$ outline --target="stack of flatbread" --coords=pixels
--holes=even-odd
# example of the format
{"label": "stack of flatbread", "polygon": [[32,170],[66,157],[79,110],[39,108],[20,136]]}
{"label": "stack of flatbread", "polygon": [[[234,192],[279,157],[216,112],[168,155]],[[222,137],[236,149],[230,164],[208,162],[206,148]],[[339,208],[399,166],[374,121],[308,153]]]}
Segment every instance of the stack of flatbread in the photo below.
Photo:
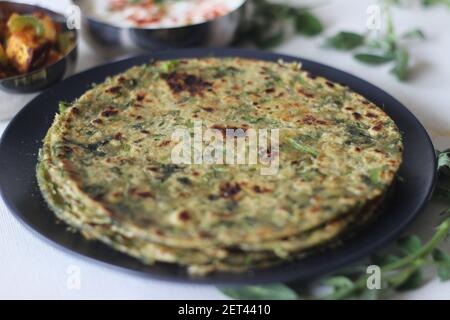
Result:
{"label": "stack of flatbread", "polygon": [[[395,123],[377,106],[345,87],[307,73],[296,63],[271,62],[236,58],[205,58],[153,62],[133,68],[94,87],[73,103],[63,103],[46,137],[40,153],[37,176],[43,195],[56,216],[88,238],[101,241],[146,263],[165,262],[186,266],[191,273],[202,274],[213,272],[242,272],[302,257],[321,248],[329,248],[366,223],[383,201],[394,180],[402,160],[402,139]],[[235,164],[225,162],[203,163],[193,156],[198,152],[194,145],[190,163],[174,161],[174,149],[198,139],[200,130],[202,152],[220,142],[218,132],[226,142],[232,132],[242,132],[230,138],[250,142],[249,130],[273,132],[278,129],[278,141],[257,149],[258,162]],[[173,134],[179,129],[187,131],[183,142]],[[205,139],[204,131],[214,129],[214,139]],[[223,153],[228,152],[229,146],[224,143]],[[270,167],[274,169],[269,174],[262,171]],[[214,149],[214,155],[219,155],[221,149]]]}

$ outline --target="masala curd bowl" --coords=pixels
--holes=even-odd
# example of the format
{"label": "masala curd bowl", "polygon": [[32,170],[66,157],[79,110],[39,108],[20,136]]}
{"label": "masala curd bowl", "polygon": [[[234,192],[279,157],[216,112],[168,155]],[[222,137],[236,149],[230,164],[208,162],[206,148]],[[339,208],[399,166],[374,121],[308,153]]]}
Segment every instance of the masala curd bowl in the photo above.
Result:
{"label": "masala curd bowl", "polygon": [[[160,23],[151,22],[147,24],[137,19],[135,23],[123,20],[128,16],[128,20],[133,14],[140,15],[126,10],[119,10],[108,15],[105,11],[106,4],[127,2],[124,0],[98,0],[94,1],[82,0],[74,0],[74,3],[80,7],[83,20],[83,32],[89,43],[98,53],[106,55],[118,55],[125,54],[137,49],[146,51],[161,50],[174,48],[197,47],[201,46],[214,47],[225,47],[233,41],[239,26],[244,16],[247,0],[239,0],[215,1],[219,5],[229,5],[228,10],[223,8],[217,12],[209,12],[203,19],[196,15],[201,13],[201,6],[195,7],[193,21],[187,22],[181,18],[171,24],[168,18],[162,19]],[[189,1],[180,1],[194,5],[206,0],[191,0]],[[180,11],[172,14],[168,11],[167,16],[181,17]],[[178,6],[179,2],[173,2],[174,6]],[[180,4],[177,10],[183,10]]]}

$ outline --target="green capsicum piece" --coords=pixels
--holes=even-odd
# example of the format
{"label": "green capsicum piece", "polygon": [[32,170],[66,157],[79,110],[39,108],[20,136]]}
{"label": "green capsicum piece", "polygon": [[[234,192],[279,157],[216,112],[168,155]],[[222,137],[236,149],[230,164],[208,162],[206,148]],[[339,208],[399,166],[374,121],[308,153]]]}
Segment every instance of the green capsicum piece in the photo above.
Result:
{"label": "green capsicum piece", "polygon": [[65,32],[58,35],[58,48],[60,52],[60,53],[65,54],[73,47],[74,41],[74,34],[71,32]]}
{"label": "green capsicum piece", "polygon": [[10,18],[7,25],[11,33],[17,32],[22,30],[27,27],[31,27],[30,26],[34,28],[37,36],[40,37],[44,36],[45,32],[45,29],[43,25],[39,20],[39,19],[33,16],[25,15],[17,15]]}

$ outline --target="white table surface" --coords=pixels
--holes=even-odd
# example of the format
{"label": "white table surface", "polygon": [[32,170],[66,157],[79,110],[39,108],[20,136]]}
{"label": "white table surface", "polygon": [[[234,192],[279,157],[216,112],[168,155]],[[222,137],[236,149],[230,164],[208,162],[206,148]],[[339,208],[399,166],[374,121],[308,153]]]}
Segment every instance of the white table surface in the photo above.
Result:
{"label": "white table surface", "polygon": [[[226,298],[213,286],[186,285],[152,280],[126,273],[119,270],[63,251],[51,245],[37,236],[16,220],[0,199],[0,298],[5,299],[49,299],[221,299]],[[450,147],[450,34],[450,10],[443,8],[424,10],[416,7],[394,11],[399,31],[420,26],[426,33],[429,39],[424,43],[411,43],[411,51],[413,58],[413,78],[405,83],[398,82],[384,67],[374,68],[362,65],[354,61],[349,54],[336,52],[321,48],[322,38],[312,38],[297,37],[287,41],[274,51],[304,57],[325,63],[354,74],[384,89],[405,104],[426,127],[437,148]],[[357,31],[366,28],[366,8],[376,1],[364,0],[330,0],[315,10],[326,23],[326,34],[333,34],[344,29]],[[400,299],[450,299],[450,283],[441,283],[436,280],[432,280],[419,290],[395,296]],[[432,203],[405,233],[415,232],[425,236],[430,234],[438,219],[437,214],[442,205]],[[85,43],[81,42],[78,70],[83,70],[102,62],[97,56]],[[0,92],[0,110],[18,111],[32,97],[12,97]],[[69,0],[51,0],[49,1],[23,1],[27,2],[37,2],[64,12]],[[80,289],[73,289],[67,285],[73,267],[80,271]],[[0,121],[0,133],[4,130],[9,121]],[[300,4],[305,1],[297,0]]]}

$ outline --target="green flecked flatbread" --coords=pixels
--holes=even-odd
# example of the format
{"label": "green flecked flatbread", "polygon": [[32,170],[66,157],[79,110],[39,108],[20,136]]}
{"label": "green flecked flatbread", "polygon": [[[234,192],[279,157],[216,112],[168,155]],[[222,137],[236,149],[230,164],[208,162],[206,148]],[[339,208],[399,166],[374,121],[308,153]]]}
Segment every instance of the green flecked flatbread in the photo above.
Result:
{"label": "green flecked flatbread", "polygon": [[[228,265],[237,270],[245,270],[254,263],[261,266],[289,258],[340,236],[363,210],[376,207],[391,185],[401,163],[402,149],[401,136],[393,121],[380,109],[349,89],[321,78],[311,77],[296,64],[275,63],[236,58],[222,59],[209,58],[158,62],[134,68],[93,88],[58,115],[44,142],[41,152],[38,177],[43,194],[58,216],[91,237],[107,243],[119,250],[148,261],[166,261],[191,266],[191,270],[224,270]],[[204,129],[280,129],[279,170],[273,175],[261,175],[264,164],[248,165],[230,165],[174,164],[170,154],[178,142],[172,139],[172,133],[180,127],[193,131],[193,122],[200,120]]]}
{"label": "green flecked flatbread", "polygon": [[[46,199],[59,218],[82,232],[83,235],[89,239],[97,239],[120,251],[128,254],[141,260],[146,263],[153,263],[154,261],[175,262],[185,265],[190,265],[192,272],[205,273],[209,271],[243,271],[274,264],[290,258],[289,254],[295,254],[312,249],[318,244],[328,242],[336,237],[343,230],[356,222],[355,220],[371,216],[375,207],[371,208],[357,215],[350,215],[299,236],[284,240],[279,243],[273,242],[265,243],[266,251],[261,251],[261,247],[254,251],[247,252],[235,249],[231,253],[224,250],[220,252],[205,247],[204,250],[178,249],[157,244],[134,237],[130,237],[124,232],[113,226],[96,219],[92,220],[86,219],[89,215],[83,216],[84,207],[77,204],[68,195],[64,197],[58,193],[56,188],[44,166],[40,166],[38,173],[39,184],[46,195]],[[276,255],[283,259],[275,259]]]}

